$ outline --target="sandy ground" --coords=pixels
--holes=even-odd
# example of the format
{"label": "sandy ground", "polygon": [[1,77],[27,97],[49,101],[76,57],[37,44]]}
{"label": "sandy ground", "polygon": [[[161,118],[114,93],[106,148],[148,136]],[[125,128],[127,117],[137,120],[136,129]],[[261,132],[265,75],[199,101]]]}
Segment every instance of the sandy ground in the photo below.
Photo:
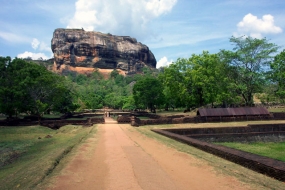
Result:
{"label": "sandy ground", "polygon": [[129,190],[138,190],[142,189],[147,190],[190,190],[202,190],[217,189],[221,190],[228,189],[250,189],[233,177],[219,174],[216,173],[213,168],[193,156],[183,153],[177,151],[143,135],[136,131],[131,129],[130,125],[120,125],[108,120],[108,124],[102,124],[98,126],[98,132],[94,138],[91,138],[79,148],[78,152],[62,171],[60,175],[54,178],[52,184],[49,189],[58,190],[67,189],[71,190],[86,189]]}

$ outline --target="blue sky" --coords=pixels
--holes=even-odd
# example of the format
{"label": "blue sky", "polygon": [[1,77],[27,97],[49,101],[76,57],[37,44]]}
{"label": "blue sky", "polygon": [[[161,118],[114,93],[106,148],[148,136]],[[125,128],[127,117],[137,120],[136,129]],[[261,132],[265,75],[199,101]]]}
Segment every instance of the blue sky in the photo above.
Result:
{"label": "blue sky", "polygon": [[168,64],[180,57],[186,58],[190,57],[193,53],[200,54],[204,49],[212,53],[216,53],[221,49],[233,49],[228,39],[232,36],[238,36],[245,35],[257,38],[261,38],[265,37],[280,46],[282,51],[285,47],[285,0],[279,0],[165,0],[59,0],[0,0],[0,56],[23,57],[29,56],[35,59],[42,58],[47,59],[52,57],[50,45],[53,32],[56,28],[81,28],[108,33],[115,35],[126,35],[137,38],[137,40],[147,45],[154,54],[158,63],[157,67]]}

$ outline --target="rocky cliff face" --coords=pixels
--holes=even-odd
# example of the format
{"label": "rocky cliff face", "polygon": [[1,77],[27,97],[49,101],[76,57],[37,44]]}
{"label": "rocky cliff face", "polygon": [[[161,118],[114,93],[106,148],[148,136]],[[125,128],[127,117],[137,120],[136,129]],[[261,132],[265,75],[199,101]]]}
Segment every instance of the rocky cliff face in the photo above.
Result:
{"label": "rocky cliff face", "polygon": [[156,60],[154,56],[147,46],[128,36],[117,36],[109,34],[105,34],[98,32],[88,32],[81,29],[55,29],[51,43],[52,50],[54,54],[54,71],[61,71],[64,69],[76,70],[76,68],[81,68],[81,70],[94,70],[94,68],[105,69],[116,69],[124,71],[125,74],[131,74],[136,73],[142,70],[142,68],[146,66],[152,68],[156,68]]}

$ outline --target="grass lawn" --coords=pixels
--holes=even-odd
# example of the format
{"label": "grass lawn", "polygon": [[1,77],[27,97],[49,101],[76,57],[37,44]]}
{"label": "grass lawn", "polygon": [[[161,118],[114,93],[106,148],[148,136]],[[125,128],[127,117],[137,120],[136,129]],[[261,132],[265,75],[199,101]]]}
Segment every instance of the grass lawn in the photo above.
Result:
{"label": "grass lawn", "polygon": [[[96,133],[96,127],[91,127],[87,128],[80,126],[67,125],[57,130],[53,130],[42,126],[14,127],[0,127],[0,189],[35,189],[37,184],[44,180],[46,176],[48,176],[59,163],[63,157],[67,154],[77,145],[91,134]],[[49,135],[52,138],[45,138]]]}
{"label": "grass lawn", "polygon": [[157,114],[156,112],[157,115],[165,116],[180,115],[192,116],[196,116],[197,114],[197,112],[195,111],[188,112],[184,113],[183,111],[185,110],[171,110],[171,109],[168,111],[166,111],[162,110],[164,111],[157,110]]}
{"label": "grass lawn", "polygon": [[152,118],[141,116],[137,117],[141,120],[148,120]]}
{"label": "grass lawn", "polygon": [[248,143],[230,142],[227,142],[223,143],[214,143],[236,149],[241,150],[247,152],[253,153],[259,155],[264,156],[278,160],[285,162],[285,142],[273,143],[275,142],[265,142],[267,143],[262,142]]}
{"label": "grass lawn", "polygon": [[269,108],[268,111],[271,112],[285,112],[285,108],[279,107],[275,108]]}
{"label": "grass lawn", "polygon": [[87,118],[88,117],[83,117],[81,118],[68,118],[64,120],[86,120]]}
{"label": "grass lawn", "polygon": [[43,117],[46,118],[59,118],[64,114],[44,114]]}

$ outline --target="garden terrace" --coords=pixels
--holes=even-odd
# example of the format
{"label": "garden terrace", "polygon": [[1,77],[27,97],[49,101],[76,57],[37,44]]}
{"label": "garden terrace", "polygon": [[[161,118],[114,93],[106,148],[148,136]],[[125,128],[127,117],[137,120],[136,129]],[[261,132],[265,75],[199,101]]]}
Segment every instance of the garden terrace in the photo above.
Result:
{"label": "garden terrace", "polygon": [[255,139],[255,137],[261,137],[267,141],[279,139],[284,141],[285,135],[285,124],[264,124],[262,125],[249,125],[245,127],[202,128],[174,129],[152,129],[152,131],[179,141],[195,147],[228,160],[266,175],[272,177],[281,181],[285,181],[285,163],[281,161],[258,155],[234,149],[220,145],[213,144],[209,142],[228,141],[236,141],[240,140],[245,141],[249,139],[251,141]]}

